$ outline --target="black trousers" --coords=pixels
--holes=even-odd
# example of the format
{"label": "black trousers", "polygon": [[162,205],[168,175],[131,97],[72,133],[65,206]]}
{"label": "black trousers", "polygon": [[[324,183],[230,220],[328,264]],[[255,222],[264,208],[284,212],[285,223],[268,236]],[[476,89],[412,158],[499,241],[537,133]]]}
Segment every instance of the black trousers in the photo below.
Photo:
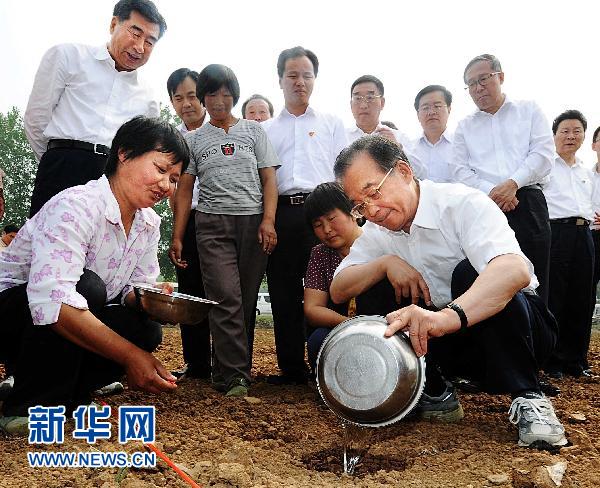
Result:
{"label": "black trousers", "polygon": [[308,372],[305,360],[305,332],[303,306],[303,279],[306,272],[311,250],[318,242],[312,230],[305,221],[303,205],[290,205],[280,204],[277,211],[275,228],[278,236],[278,244],[269,258],[267,269],[267,276],[272,308],[277,359],[279,368],[285,375],[304,375]]}
{"label": "black trousers", "polygon": [[559,324],[559,339],[555,353],[548,365],[547,371],[566,371],[577,374],[589,367],[587,359],[591,333],[591,311],[595,302],[592,298],[594,267],[594,245],[590,229],[586,224],[581,226],[552,222],[552,240],[550,274],[550,293],[549,306]]}
{"label": "black trousers", "polygon": [[104,172],[108,157],[81,149],[67,148],[53,148],[44,153],[40,161],[36,175],[32,197],[29,217],[33,217],[41,208],[49,200],[55,195],[68,188],[86,183],[91,180],[100,178]]}
{"label": "black trousers", "polygon": [[[515,393],[525,391],[539,391],[538,373],[544,366],[555,346],[557,338],[557,327],[556,320],[538,295],[518,292],[499,313],[470,327],[464,332],[459,332],[430,340],[427,358],[439,366],[443,374],[449,376],[463,376],[479,381],[488,393]],[[458,264],[453,273],[451,291],[453,299],[465,293],[473,284],[478,274],[468,261],[465,260]]]}
{"label": "black trousers", "polygon": [[598,230],[591,230],[592,237],[594,246],[594,264],[593,283],[592,288],[591,311],[591,316],[593,315],[596,301],[597,290],[598,284],[600,281],[600,229]]}
{"label": "black trousers", "polygon": [[[196,242],[195,209],[190,214],[183,238],[182,259],[188,262],[186,269],[176,268],[179,292],[202,298],[206,297],[203,284]],[[207,317],[199,324],[190,325],[180,324],[183,354],[184,361],[199,373],[209,375],[211,370],[211,352],[209,323]]]}
{"label": "black trousers", "polygon": [[[0,328],[0,333],[6,346],[1,351],[0,360],[5,361],[11,366],[15,380],[14,387],[3,405],[3,415],[8,416],[28,416],[28,408],[36,405],[49,406],[65,405],[68,413],[79,405],[90,403],[91,391],[121,378],[125,372],[120,365],[86,350],[78,346],[54,332],[50,326],[33,325],[29,309],[25,284],[5,290],[0,293],[0,314],[3,318]],[[144,350],[151,352],[159,345],[162,339],[161,325],[149,320],[139,312],[123,306],[105,304],[106,291],[103,281],[94,273],[86,269],[77,286],[77,291],[87,299],[89,308],[102,322],[123,337]]]}
{"label": "black trousers", "polygon": [[516,196],[519,202],[515,210],[505,213],[509,224],[515,233],[516,238],[523,252],[533,264],[535,273],[539,281],[538,294],[547,305],[548,301],[551,231],[549,221],[549,217],[546,200],[542,190],[534,187],[524,187],[517,190]]}
{"label": "black trousers", "polygon": [[[556,321],[539,296],[518,292],[500,313],[468,328],[464,333],[460,332],[429,340],[426,358],[426,391],[433,394],[439,390],[440,373],[446,377],[457,376],[470,378],[481,383],[484,389],[490,393],[515,393],[525,391],[539,391],[538,373],[549,357],[556,343],[557,333]],[[376,294],[372,289],[357,298],[357,310],[362,314],[377,314],[382,315],[411,304],[407,298],[397,305],[392,286],[386,280],[376,285]],[[463,294],[471,287],[478,275],[468,260],[464,260],[454,269],[451,285],[452,298],[456,298]],[[418,303],[425,309],[424,303]]]}

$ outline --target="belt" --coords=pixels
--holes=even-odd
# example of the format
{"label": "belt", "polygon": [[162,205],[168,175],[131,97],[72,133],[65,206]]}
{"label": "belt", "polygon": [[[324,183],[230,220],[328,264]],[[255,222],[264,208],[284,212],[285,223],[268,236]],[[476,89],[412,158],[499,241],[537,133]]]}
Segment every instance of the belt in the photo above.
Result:
{"label": "belt", "polygon": [[550,223],[555,224],[564,224],[580,226],[588,226],[590,223],[590,221],[586,219],[579,217],[569,217],[571,218],[551,219],[550,218]]}
{"label": "belt", "polygon": [[306,199],[310,193],[299,193],[292,195],[280,195],[278,198],[278,203],[285,205],[300,205],[304,204]]}
{"label": "belt", "polygon": [[98,144],[94,144],[87,142],[75,140],[63,139],[52,139],[48,142],[47,149],[60,148],[66,148],[79,149],[89,151],[99,155],[108,156],[110,151],[110,148],[104,145]]}

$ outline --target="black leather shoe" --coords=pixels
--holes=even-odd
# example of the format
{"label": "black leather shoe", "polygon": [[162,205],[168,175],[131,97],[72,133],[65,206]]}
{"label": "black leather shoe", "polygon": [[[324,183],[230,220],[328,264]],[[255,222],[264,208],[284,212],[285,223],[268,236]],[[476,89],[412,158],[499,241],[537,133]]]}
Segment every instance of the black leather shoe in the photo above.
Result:
{"label": "black leather shoe", "polygon": [[552,379],[557,380],[562,380],[564,376],[562,371],[545,371],[546,376],[547,376]]}
{"label": "black leather shoe", "polygon": [[560,388],[554,385],[550,382],[545,380],[540,379],[539,381],[539,385],[540,389],[546,396],[553,397],[559,395],[561,391]]}
{"label": "black leather shoe", "polygon": [[269,384],[277,386],[288,385],[307,385],[308,380],[306,375],[289,375],[283,374],[281,375],[271,375],[267,376],[266,381]]}
{"label": "black leather shoe", "polygon": [[211,376],[211,370],[207,368],[198,368],[193,365],[187,364],[180,370],[171,371],[172,375],[179,379],[183,377],[189,378],[200,379],[209,379]]}

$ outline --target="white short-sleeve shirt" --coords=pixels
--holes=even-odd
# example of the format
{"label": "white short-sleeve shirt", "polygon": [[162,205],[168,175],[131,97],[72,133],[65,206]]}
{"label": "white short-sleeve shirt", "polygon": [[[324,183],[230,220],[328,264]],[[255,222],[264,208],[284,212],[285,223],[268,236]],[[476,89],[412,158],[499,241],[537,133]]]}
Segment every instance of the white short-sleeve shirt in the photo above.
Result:
{"label": "white short-sleeve shirt", "polygon": [[480,274],[494,257],[507,254],[518,254],[524,259],[530,272],[531,280],[528,288],[534,289],[539,285],[532,264],[524,255],[502,211],[483,192],[458,184],[444,184],[425,180],[420,182],[420,194],[418,208],[409,233],[402,231],[391,231],[370,222],[364,225],[362,235],[354,242],[348,255],[336,270],[336,274],[348,267],[367,263],[385,255],[396,255],[420,272],[428,286],[434,305],[440,309],[451,301],[451,282],[453,270],[465,257]]}

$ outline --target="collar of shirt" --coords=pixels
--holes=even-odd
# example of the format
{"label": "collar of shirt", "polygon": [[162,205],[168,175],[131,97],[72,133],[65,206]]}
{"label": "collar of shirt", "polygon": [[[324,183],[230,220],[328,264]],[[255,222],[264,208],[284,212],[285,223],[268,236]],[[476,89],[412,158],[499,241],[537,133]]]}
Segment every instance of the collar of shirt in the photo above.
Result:
{"label": "collar of shirt", "polygon": [[431,143],[427,138],[424,132],[422,134],[420,138],[421,141],[426,144],[432,147],[438,144],[444,140],[448,143],[452,144],[453,140],[453,135],[447,128],[441,135],[439,140],[434,144]]}
{"label": "collar of shirt", "polygon": [[[94,58],[101,62],[105,62],[111,66],[112,68],[116,70],[116,66],[114,60],[110,54],[107,43],[92,49]],[[123,77],[127,77],[137,81],[137,69],[132,71],[118,71],[118,74]]]}
{"label": "collar of shirt", "polygon": [[[579,157],[575,156],[575,163],[572,165],[567,164],[567,163],[557,152],[555,155],[555,162],[558,162],[570,168],[580,167],[584,167],[583,162]],[[594,168],[592,168],[593,172]]]}
{"label": "collar of shirt", "polygon": [[497,111],[493,114],[477,109],[474,114],[477,116],[486,117],[484,116],[491,117],[495,116],[508,109],[505,107],[508,107],[513,104],[513,101],[507,95],[503,93],[504,97],[504,101],[503,103]]}
{"label": "collar of shirt", "polygon": [[316,111],[310,106],[308,106],[304,113],[298,116],[295,115],[290,113],[285,106],[284,107],[281,111],[278,117],[285,118],[298,118],[306,116],[312,116],[316,115]]}
{"label": "collar of shirt", "polygon": [[[119,205],[110,187],[110,183],[104,174],[99,180],[99,188],[101,191],[103,199],[106,203],[105,214],[105,218],[111,223],[116,225],[117,224],[123,227]],[[153,227],[156,225],[155,219],[152,218],[152,212],[148,212],[147,209],[137,209],[134,219],[134,222],[140,219],[148,226]]]}

